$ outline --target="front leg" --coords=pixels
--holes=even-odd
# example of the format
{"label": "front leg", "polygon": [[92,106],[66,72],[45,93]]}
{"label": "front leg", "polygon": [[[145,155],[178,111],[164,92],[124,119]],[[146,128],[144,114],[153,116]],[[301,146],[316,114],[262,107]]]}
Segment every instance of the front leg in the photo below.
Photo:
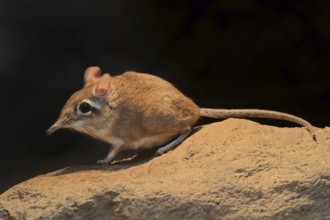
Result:
{"label": "front leg", "polygon": [[123,149],[120,148],[124,145],[124,142],[119,142],[117,143],[113,143],[111,147],[110,148],[109,154],[108,155],[105,159],[101,160],[98,160],[97,163],[98,164],[100,165],[111,164],[111,163],[119,152]]}

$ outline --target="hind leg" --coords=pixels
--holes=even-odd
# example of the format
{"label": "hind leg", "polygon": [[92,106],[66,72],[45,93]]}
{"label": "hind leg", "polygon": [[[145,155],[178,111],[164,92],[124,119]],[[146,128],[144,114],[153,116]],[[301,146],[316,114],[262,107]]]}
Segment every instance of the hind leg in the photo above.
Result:
{"label": "hind leg", "polygon": [[156,151],[156,155],[158,156],[163,154],[172,149],[181,143],[191,134],[191,130],[189,130],[189,131],[181,135],[177,138],[168,144],[160,148]]}

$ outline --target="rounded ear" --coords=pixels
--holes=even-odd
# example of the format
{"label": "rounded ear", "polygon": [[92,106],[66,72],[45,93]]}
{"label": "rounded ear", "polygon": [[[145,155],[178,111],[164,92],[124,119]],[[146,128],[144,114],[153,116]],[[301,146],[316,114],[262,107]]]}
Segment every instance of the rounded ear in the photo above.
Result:
{"label": "rounded ear", "polygon": [[85,85],[84,85],[85,87],[96,83],[101,77],[101,69],[99,67],[93,66],[95,67],[89,67],[85,70],[84,77],[84,81]]}
{"label": "rounded ear", "polygon": [[95,96],[101,99],[103,99],[107,100],[107,99],[113,91],[113,89],[114,89],[112,84],[110,75],[108,73],[104,73],[106,74],[103,74],[99,81],[94,89],[93,94]]}

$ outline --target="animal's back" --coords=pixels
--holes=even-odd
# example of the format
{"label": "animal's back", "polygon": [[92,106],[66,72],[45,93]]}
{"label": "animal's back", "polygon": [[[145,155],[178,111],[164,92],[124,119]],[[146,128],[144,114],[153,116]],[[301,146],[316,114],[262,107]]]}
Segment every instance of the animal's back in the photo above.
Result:
{"label": "animal's back", "polygon": [[[127,72],[123,74],[113,78],[115,93],[121,97],[116,97],[120,103],[121,112],[125,112],[126,116],[122,114],[122,119],[128,123],[138,126],[141,125],[144,131],[150,133],[168,132],[179,131],[194,124],[198,120],[200,111],[198,106],[189,98],[183,94],[170,83],[159,77],[147,74],[132,72]],[[130,113],[136,116],[134,121],[128,122]],[[118,123],[123,123],[121,119]]]}

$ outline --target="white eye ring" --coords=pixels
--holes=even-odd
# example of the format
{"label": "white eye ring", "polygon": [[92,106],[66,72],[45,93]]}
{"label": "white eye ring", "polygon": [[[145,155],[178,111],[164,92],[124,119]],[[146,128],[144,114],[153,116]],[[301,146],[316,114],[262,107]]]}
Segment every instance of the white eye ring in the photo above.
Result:
{"label": "white eye ring", "polygon": [[91,114],[93,109],[97,109],[100,110],[101,108],[101,106],[99,104],[87,99],[83,99],[77,106],[77,108],[76,110],[77,114],[83,116],[87,116]]}

